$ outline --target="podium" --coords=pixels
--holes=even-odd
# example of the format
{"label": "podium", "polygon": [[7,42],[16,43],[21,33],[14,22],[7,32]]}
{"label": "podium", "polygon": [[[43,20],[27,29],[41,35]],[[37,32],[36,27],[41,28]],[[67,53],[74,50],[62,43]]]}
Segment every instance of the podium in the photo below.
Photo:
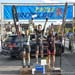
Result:
{"label": "podium", "polygon": [[47,63],[46,64],[46,59],[42,60],[41,59],[41,64],[36,64],[34,65],[30,68],[21,68],[20,71],[20,75],[61,75],[61,68],[60,67],[50,68],[49,70]]}
{"label": "podium", "polygon": [[[20,69],[20,75],[61,75],[61,69],[57,67],[53,69],[51,68],[49,71],[48,69],[46,70],[46,67],[45,70],[46,70],[45,73],[42,72],[43,69],[41,71],[40,70],[37,70],[37,71],[35,70],[35,72],[32,74],[32,68],[22,68]],[[39,68],[42,68],[42,67],[39,67]],[[47,66],[46,66],[47,67]]]}

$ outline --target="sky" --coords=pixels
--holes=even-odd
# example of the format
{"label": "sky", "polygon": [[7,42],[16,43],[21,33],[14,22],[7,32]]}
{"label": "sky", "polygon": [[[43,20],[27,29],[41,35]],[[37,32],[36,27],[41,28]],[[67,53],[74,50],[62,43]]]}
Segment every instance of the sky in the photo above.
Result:
{"label": "sky", "polygon": [[60,3],[71,2],[75,2],[75,0],[0,0],[0,3]]}

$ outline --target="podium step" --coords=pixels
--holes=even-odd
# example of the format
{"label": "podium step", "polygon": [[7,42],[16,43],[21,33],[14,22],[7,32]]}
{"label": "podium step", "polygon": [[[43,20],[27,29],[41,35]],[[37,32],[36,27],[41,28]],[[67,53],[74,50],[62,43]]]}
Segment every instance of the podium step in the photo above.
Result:
{"label": "podium step", "polygon": [[20,75],[32,75],[32,68],[21,68],[20,71]]}

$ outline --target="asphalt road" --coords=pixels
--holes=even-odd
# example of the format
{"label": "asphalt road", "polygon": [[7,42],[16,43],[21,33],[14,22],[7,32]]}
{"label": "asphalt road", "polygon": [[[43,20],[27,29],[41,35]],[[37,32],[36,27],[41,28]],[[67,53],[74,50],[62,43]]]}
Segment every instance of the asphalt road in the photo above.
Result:
{"label": "asphalt road", "polygon": [[[20,74],[20,70],[22,66],[22,61],[17,59],[12,59],[9,57],[8,56],[4,56],[0,54],[0,75],[6,74],[9,75],[19,75]],[[62,55],[62,62],[61,67],[62,71],[62,75],[75,75],[75,53],[71,54],[72,53],[66,53]],[[59,62],[60,58],[59,56],[57,57],[56,58],[56,62],[55,66],[58,67],[60,67],[60,60]],[[32,66],[34,62],[35,64],[35,58],[32,58],[31,60],[31,64]],[[39,59],[40,61],[40,58]]]}

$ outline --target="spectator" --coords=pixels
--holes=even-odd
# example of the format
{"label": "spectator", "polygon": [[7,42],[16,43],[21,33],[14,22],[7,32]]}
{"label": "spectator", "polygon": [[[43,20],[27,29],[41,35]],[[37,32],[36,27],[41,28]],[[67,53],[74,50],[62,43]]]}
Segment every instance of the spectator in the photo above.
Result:
{"label": "spectator", "polygon": [[55,35],[55,40],[56,52],[57,55],[60,55],[62,51],[61,52],[62,48],[62,44],[61,37],[60,38],[57,32]]}

